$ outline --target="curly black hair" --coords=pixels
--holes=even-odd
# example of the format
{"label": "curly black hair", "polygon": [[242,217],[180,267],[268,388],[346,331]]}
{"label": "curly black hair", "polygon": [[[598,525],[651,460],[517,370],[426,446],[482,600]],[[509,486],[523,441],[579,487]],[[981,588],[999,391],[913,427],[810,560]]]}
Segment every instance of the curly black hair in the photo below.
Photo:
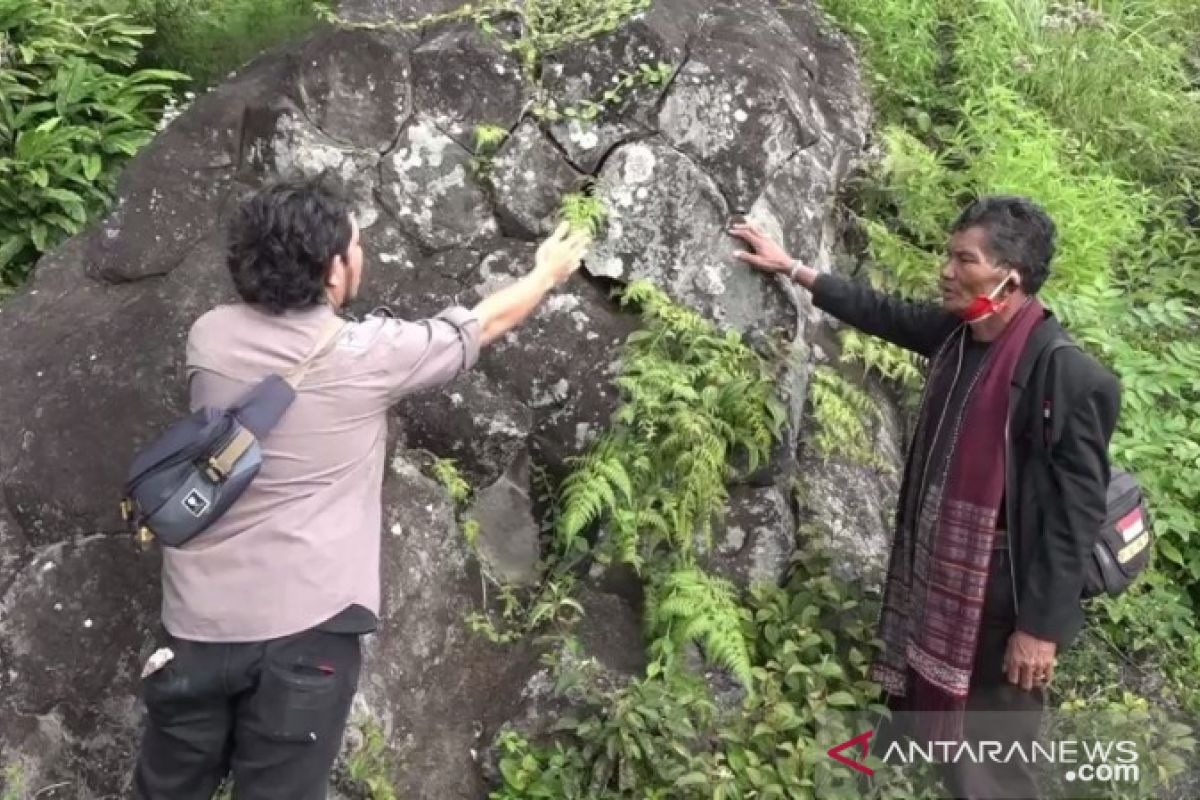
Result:
{"label": "curly black hair", "polygon": [[272,313],[309,308],[325,302],[325,281],[331,261],[336,255],[347,256],[353,232],[348,202],[317,180],[281,182],[265,187],[242,203],[229,223],[227,264],[237,292],[245,302],[259,306]]}
{"label": "curly black hair", "polygon": [[1050,263],[1056,253],[1056,225],[1048,214],[1037,204],[1025,197],[997,195],[979,198],[962,211],[950,230],[954,234],[973,227],[982,227],[987,233],[986,249],[989,257],[998,264],[1017,270],[1021,277],[1021,287],[1029,295],[1036,294],[1050,274]]}

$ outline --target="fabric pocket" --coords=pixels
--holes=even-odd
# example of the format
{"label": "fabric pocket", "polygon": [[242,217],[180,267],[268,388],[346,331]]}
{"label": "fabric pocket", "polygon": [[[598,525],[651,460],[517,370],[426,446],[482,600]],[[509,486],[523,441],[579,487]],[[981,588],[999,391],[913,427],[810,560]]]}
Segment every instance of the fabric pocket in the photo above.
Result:
{"label": "fabric pocket", "polygon": [[328,726],[330,717],[338,706],[339,692],[339,681],[332,671],[299,663],[287,665],[267,662],[264,666],[256,698],[265,735],[274,741],[300,743],[317,741]]}

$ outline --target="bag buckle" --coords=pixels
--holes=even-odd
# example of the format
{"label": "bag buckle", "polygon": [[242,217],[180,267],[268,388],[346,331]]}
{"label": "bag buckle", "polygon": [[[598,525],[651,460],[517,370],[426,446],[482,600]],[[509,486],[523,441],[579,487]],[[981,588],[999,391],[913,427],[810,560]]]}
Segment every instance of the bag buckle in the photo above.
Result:
{"label": "bag buckle", "polygon": [[219,483],[223,481],[225,477],[224,471],[221,466],[217,461],[215,457],[209,457],[206,462],[205,473],[211,482],[215,483]]}

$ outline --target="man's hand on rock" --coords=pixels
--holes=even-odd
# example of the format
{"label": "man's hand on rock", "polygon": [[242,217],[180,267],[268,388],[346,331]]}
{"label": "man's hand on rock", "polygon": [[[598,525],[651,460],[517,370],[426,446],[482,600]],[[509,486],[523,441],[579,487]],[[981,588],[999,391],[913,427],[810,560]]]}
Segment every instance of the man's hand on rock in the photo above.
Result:
{"label": "man's hand on rock", "polygon": [[1010,683],[1021,686],[1027,692],[1035,687],[1043,689],[1048,686],[1053,677],[1055,665],[1056,643],[1042,640],[1021,631],[1017,630],[1009,638],[1004,661],[1004,670]]}
{"label": "man's hand on rock", "polygon": [[735,252],[736,257],[763,272],[770,274],[784,274],[791,280],[812,291],[818,275],[817,271],[791,258],[785,250],[756,227],[747,223],[737,223],[730,227],[729,234],[747,243],[752,248],[752,252]]}
{"label": "man's hand on rock", "polygon": [[762,271],[769,273],[786,273],[790,271],[794,262],[784,249],[751,224],[741,223],[732,226],[729,231],[731,235],[745,242],[753,249],[749,252],[739,251],[735,256]]}
{"label": "man's hand on rock", "polygon": [[557,286],[569,278],[580,266],[583,258],[591,244],[591,236],[583,231],[572,232],[568,223],[563,221],[554,233],[539,246],[535,260],[535,272],[549,281],[552,286]]}

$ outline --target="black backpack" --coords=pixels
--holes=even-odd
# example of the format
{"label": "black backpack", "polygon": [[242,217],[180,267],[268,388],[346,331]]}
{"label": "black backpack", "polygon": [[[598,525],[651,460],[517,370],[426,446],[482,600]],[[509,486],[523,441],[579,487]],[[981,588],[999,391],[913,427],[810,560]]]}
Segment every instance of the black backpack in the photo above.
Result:
{"label": "black backpack", "polygon": [[[1115,597],[1123,593],[1149,563],[1153,542],[1152,523],[1142,490],[1135,477],[1123,470],[1112,466],[1107,494],[1107,508],[1104,522],[1097,536],[1091,557],[1087,563],[1082,598],[1087,599],[1104,594]],[[1060,338],[1048,345],[1041,357],[1035,386],[1035,397],[1042,397],[1042,411],[1033,436],[1034,446],[1047,456],[1052,439],[1053,402],[1046,394],[1046,379],[1051,357],[1059,349],[1079,347],[1074,342]]]}

